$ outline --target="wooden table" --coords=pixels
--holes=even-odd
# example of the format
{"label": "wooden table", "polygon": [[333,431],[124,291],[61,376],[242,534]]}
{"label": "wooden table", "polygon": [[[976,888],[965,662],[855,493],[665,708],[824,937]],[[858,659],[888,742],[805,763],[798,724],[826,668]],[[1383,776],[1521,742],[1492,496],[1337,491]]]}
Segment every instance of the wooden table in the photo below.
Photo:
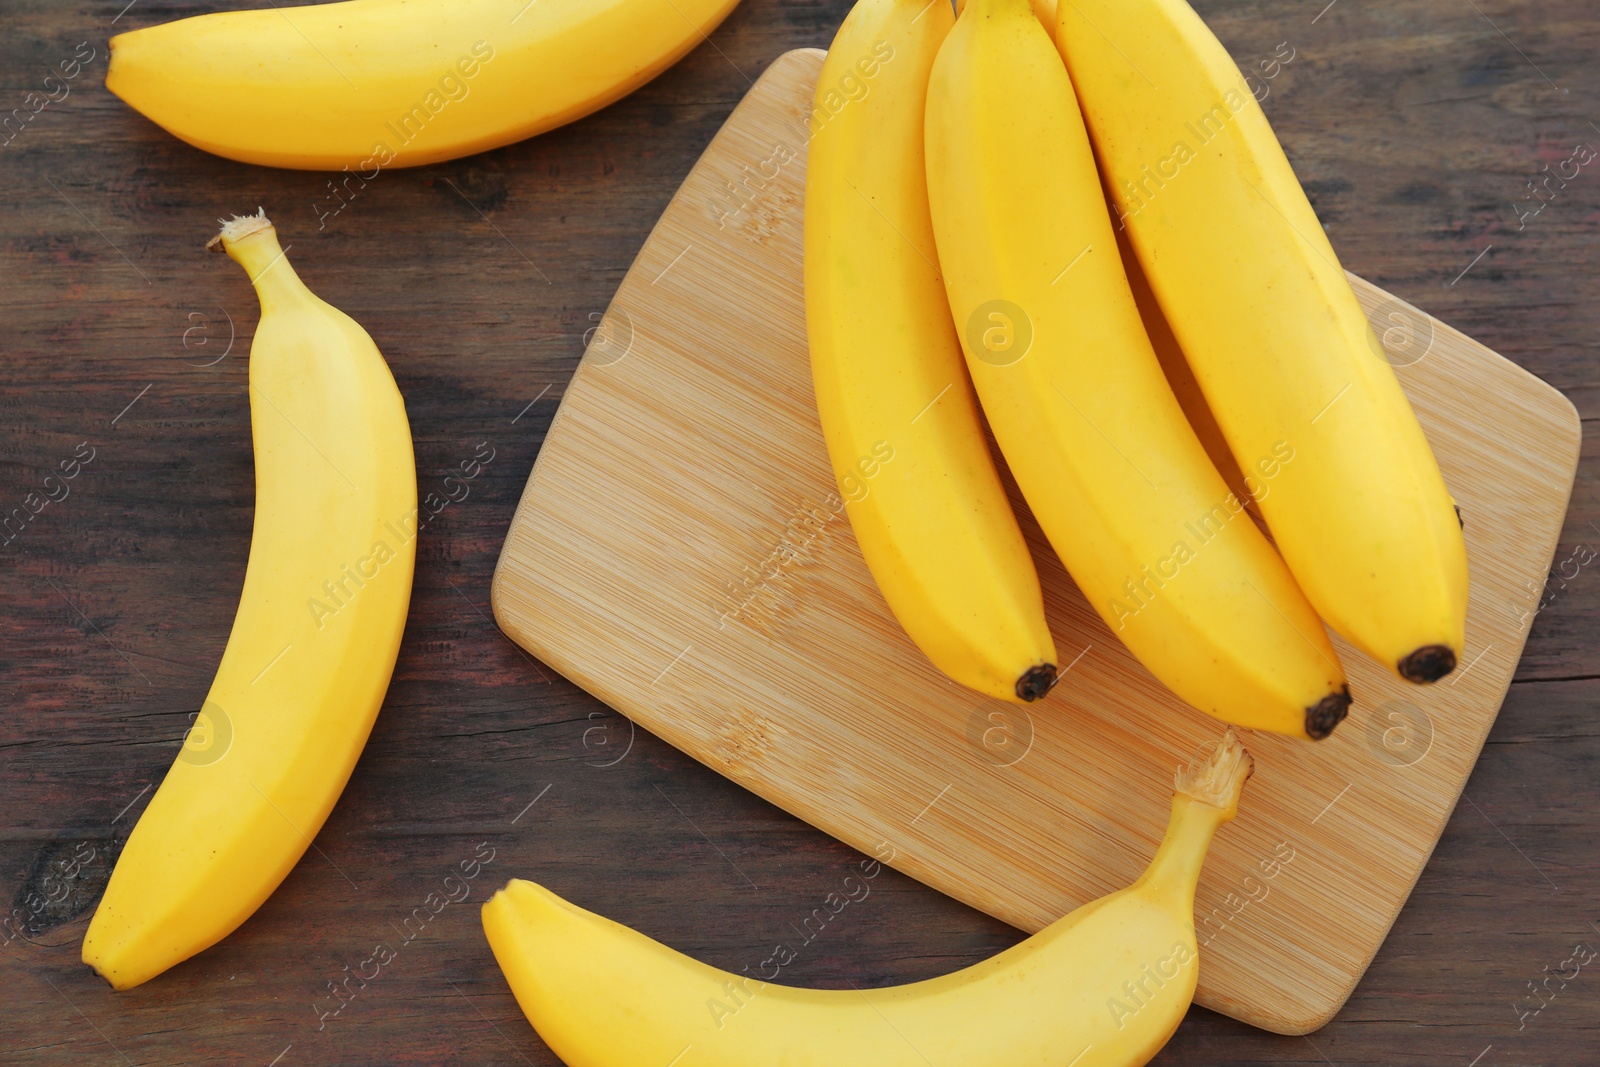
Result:
{"label": "wooden table", "polygon": [[[515,648],[488,618],[488,584],[506,526],[585,339],[661,209],[752,78],[787,48],[827,45],[847,3],[751,0],[681,65],[611,109],[545,137],[463,161],[379,175],[332,217],[326,175],[261,170],[209,157],[171,139],[102,89],[107,34],[220,5],[12,0],[0,49],[5,112],[62,60],[95,53],[65,97],[0,148],[0,510],[18,506],[60,460],[94,450],[81,475],[1,550],[0,877],[26,928],[0,950],[0,1061],[9,1064],[557,1064],[516,1008],[483,942],[475,907],[504,878],[522,874],[702,959],[735,970],[770,953],[847,872],[857,855],[647,735]],[[120,843],[171,760],[225,645],[247,556],[253,496],[245,358],[257,308],[242,271],[201,249],[219,216],[263,205],[274,218],[303,278],[373,333],[407,397],[424,493],[486,441],[494,460],[422,534],[411,619],[387,705],[347,792],[307,857],[262,910],[228,941],[139,989],[115,995],[77,960],[82,932]],[[1600,19],[1580,0],[1390,1],[1206,0],[1198,5],[1242,64],[1293,52],[1264,103],[1346,266],[1469,333],[1568,392],[1587,422],[1599,418],[1600,159],[1566,182],[1534,217],[1528,184],[1600,140]],[[1600,696],[1600,482],[1592,443],[1518,678],[1455,817],[1377,961],[1336,1021],[1308,1038],[1280,1038],[1196,1008],[1157,1064],[1583,1064],[1596,1062],[1600,962],[1535,1000],[1530,989],[1584,943],[1600,948],[1600,738],[1591,713]],[[972,963],[1016,941],[1017,932],[894,873],[799,954],[787,975],[799,983],[879,985],[923,978]],[[494,857],[466,903],[449,906],[337,1015],[328,986],[384,942],[459,860],[490,850]]]}

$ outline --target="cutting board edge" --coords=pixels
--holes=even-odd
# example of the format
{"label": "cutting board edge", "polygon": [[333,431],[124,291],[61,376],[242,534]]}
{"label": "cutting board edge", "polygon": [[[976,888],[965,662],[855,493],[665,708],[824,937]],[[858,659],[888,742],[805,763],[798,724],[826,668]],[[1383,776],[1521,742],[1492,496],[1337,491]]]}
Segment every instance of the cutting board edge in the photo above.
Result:
{"label": "cutting board edge", "polygon": [[[504,568],[511,534],[520,527],[540,473],[541,465],[551,441],[561,433],[564,414],[567,410],[566,398],[575,387],[582,388],[592,340],[586,346],[572,377],[562,391],[559,405],[537,453],[515,510],[490,582],[491,612],[501,630],[514,640],[500,609]],[[599,337],[619,297],[631,287],[636,275],[643,275],[642,252],[649,247],[670,214],[664,209],[650,230],[608,304],[592,337]],[[746,94],[735,106],[688,170],[668,201],[669,208],[692,180],[705,159],[727,134],[739,112],[754,103],[753,94]],[[756,80],[764,79],[783,66],[806,60],[821,61],[828,54],[826,49],[809,47],[788,50],[773,60]]]}
{"label": "cutting board edge", "polygon": [[[1467,775],[1460,780],[1448,807],[1440,813],[1438,832],[1430,835],[1433,840],[1372,951],[1364,956],[1343,988],[1330,997],[1326,1008],[1308,1016],[1263,1014],[1228,998],[1213,998],[1197,994],[1194,1002],[1262,1029],[1288,1036],[1303,1036],[1321,1029],[1334,1019],[1344,1007],[1379,954],[1424,873],[1461,798],[1514,683],[1515,667],[1496,696],[1472,753]],[[1573,402],[1558,388],[1497,351],[1488,348],[1442,320],[1433,319],[1441,327],[1462,340],[1483,347],[1484,351],[1541,388],[1549,407],[1553,425],[1569,448],[1566,455],[1560,458],[1564,484],[1563,518],[1569,509],[1581,458],[1582,419]],[[1560,543],[1563,523],[1553,523],[1549,530],[1546,549],[1539,555],[1552,562]],[[1348,270],[1349,277],[1420,312],[1429,314]],[[1520,661],[1532,628],[1528,628],[1517,647],[1515,661]]]}
{"label": "cutting board edge", "polygon": [[1572,464],[1575,468],[1579,458],[1578,449],[1581,445],[1582,429],[1582,418],[1574,403],[1561,389],[1495,349],[1491,349],[1464,331],[1351,270],[1344,269],[1348,278],[1424,316],[1461,342],[1481,348],[1540,387],[1547,401],[1551,402],[1552,415],[1558,411],[1563,431],[1570,434],[1573,442]]}
{"label": "cutting board edge", "polygon": [[[1193,1002],[1255,1027],[1286,1036],[1300,1036],[1320,1030],[1343,1009],[1377,955],[1426,866],[1425,860],[1402,898],[1375,948],[1353,971],[1350,979],[1309,1014],[1265,1013],[1241,1002],[1197,992]],[[873,855],[872,842],[843,830],[823,826],[834,821],[818,815],[804,797],[781,795],[778,789],[765,789],[759,777],[734,777],[726,766],[716,766],[657,726],[636,723],[706,768],[722,776],[800,820],[869,857]],[[626,696],[571,661],[565,653],[539,639],[535,623],[519,625],[503,615],[490,592],[496,621],[511,640],[588,694],[635,722],[625,709]],[[971,898],[953,888],[938,888],[939,892],[980,913],[1004,922],[1026,935],[1034,931],[988,909],[975,893]],[[882,861],[905,876],[931,887],[920,864],[909,854],[899,861]],[[1429,857],[1440,839],[1436,836]]]}

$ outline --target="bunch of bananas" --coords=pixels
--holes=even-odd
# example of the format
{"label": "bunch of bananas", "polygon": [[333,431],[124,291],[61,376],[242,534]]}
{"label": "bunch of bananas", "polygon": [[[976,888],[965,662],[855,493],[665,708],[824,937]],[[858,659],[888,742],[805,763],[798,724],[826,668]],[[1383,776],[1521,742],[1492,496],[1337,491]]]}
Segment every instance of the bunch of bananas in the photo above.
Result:
{"label": "bunch of bananas", "polygon": [[[819,84],[842,84],[863,55],[880,62],[873,91],[822,111],[807,172],[805,287],[816,392],[831,458],[868,566],[911,638],[950,677],[998,699],[1039,700],[1058,677],[1037,574],[987,441],[985,422],[1050,542],[1103,620],[1156,676],[1193,705],[1234,724],[1320,739],[1343,719],[1351,699],[1323,620],[1412,682],[1434,682],[1456,665],[1468,593],[1462,532],[1429,447],[1266,121],[1226,53],[1182,0],[971,0],[959,17],[938,0],[860,0],[838,33]],[[259,498],[241,608],[210,695],[182,752],[129,839],[84,941],[83,958],[119,989],[138,984],[226,936],[259,907],[310,845],[352,771],[390,681],[409,604],[417,524],[415,473],[404,403],[370,336],[300,283],[264,214],[226,222],[219,244],[247,270],[263,304],[249,369]],[[1252,762],[1232,732],[1179,776],[1167,836],[1143,877],[984,963],[935,980],[869,993],[786,989],[711,969],[518,880],[483,907],[487,937],[529,1019],[573,1067],[947,1062],[1000,1067],[1134,1067],[1149,1060],[1177,1028],[1197,985],[1193,892],[1214,831],[1233,816]],[[423,164],[505,144],[574,119],[630,91],[687,52],[738,0],[353,1],[199,17],[115,37],[108,85],[181,139],[230,158],[277,166],[355,170]],[[1197,434],[1173,383],[1210,419]]]}
{"label": "bunch of bananas", "polygon": [[[1191,705],[1233,724],[1315,739],[1328,736],[1351,705],[1343,670],[1322,621],[1412,683],[1434,682],[1454,668],[1462,646],[1467,597],[1466,557],[1460,522],[1429,446],[1330,246],[1242,74],[1185,0],[1024,0],[968,0],[960,15],[921,0],[859,0],[833,42],[819,85],[832,87],[876,41],[894,47],[873,92],[832,115],[811,142],[806,201],[806,302],[815,386],[830,457],[842,487],[875,442],[901,456],[848,511],[868,566],[908,635],[948,676],[994,698],[1032,701],[1047,692],[1057,668],[1036,574],[988,450],[980,409],[1033,514],[1086,599],[1150,672]],[[1246,496],[1230,488],[1174,394],[1173,371],[1196,384]]]}

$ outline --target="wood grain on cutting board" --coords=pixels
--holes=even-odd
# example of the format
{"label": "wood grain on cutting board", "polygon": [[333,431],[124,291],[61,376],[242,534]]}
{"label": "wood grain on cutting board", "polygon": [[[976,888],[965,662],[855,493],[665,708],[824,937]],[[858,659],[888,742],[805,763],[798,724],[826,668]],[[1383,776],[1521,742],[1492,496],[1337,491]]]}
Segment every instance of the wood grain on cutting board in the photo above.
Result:
{"label": "wood grain on cutting board", "polygon": [[[983,698],[942,677],[902,633],[866,571],[835,490],[812,396],[803,316],[801,224],[808,111],[823,52],[803,49],[774,61],[684,182],[616,294],[553,423],[506,541],[493,587],[494,614],[504,630],[538,657],[655,733],[783,808],[969,904],[1030,931],[1138,876],[1164,831],[1174,768],[1221,732],[1221,724],[1179,702],[1131,658],[1077,593],[1018,499],[1066,676],[1047,700],[1025,708]],[[1218,835],[1196,898],[1202,958],[1198,1003],[1284,1034],[1316,1029],[1336,1012],[1368,965],[1437,841],[1509,685],[1558,535],[1577,461],[1578,417],[1560,393],[1464,336],[1356,278],[1464,514],[1473,585],[1463,666],[1437,687],[1412,688],[1338,641],[1358,704],[1331,740],[1314,744],[1262,734],[1246,735],[1258,765],[1237,819]]]}

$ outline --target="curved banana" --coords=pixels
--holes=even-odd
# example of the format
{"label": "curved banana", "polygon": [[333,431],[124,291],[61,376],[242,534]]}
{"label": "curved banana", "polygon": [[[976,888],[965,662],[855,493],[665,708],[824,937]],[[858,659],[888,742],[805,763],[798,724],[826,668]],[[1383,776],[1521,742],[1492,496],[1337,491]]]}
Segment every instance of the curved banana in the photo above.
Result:
{"label": "curved banana", "polygon": [[1285,560],[1321,617],[1353,643],[1412,682],[1433,682],[1454,668],[1462,650],[1468,588],[1465,546],[1450,496],[1419,424],[1249,84],[1223,47],[1184,0],[1075,0],[1060,5],[1056,39],[1072,77],[1122,222],[1232,452],[1249,475],[1281,439],[1294,447],[1294,462],[1283,464],[1259,506]]}
{"label": "curved banana", "polygon": [[661,73],[699,44],[736,5],[738,0],[346,0],[338,3],[205,14],[112,37],[106,87],[183,141],[209,152],[245,162],[298,169],[349,170],[361,182],[385,169],[423,165],[506,145],[576,120],[620,98]]}
{"label": "curved banana", "polygon": [[[940,264],[978,395],[1006,460],[1049,540],[1093,607],[1150,671],[1187,702],[1230,723],[1303,737],[1323,738],[1342,720],[1350,703],[1344,676],[1325,630],[1286,568],[1210,462],[1163,375],[1124,274],[1092,154],[1066,71],[1027,0],[970,0],[942,47],[930,77],[926,134],[928,187]],[[1286,439],[1264,458],[1281,465],[1293,459],[1297,442]]]}
{"label": "curved banana", "polygon": [[789,987],[713,968],[566,901],[534,883],[515,879],[482,907],[485,934],[521,1008],[547,1044],[570,1067],[914,1067],[1138,1067],[1148,1062],[1172,1036],[1192,1001],[1200,965],[1192,915],[1196,884],[1214,831],[1233,816],[1252,761],[1230,731],[1207,759],[1179,772],[1167,835],[1145,873],[1129,887],[1084,905],[1013,947],[967,969],[908,985],[868,990],[820,990]]}
{"label": "curved banana", "polygon": [[300,859],[336,802],[368,737],[391,677],[407,615],[415,554],[417,496],[411,439],[403,402],[382,356],[361,326],[308,291],[285,258],[272,225],[263,216],[236,218],[222,227],[221,245],[250,275],[263,309],[248,365],[256,473],[255,524],[239,610],[211,690],[176,760],[127,840],[83,942],[82,959],[119,990],[138,985],[227,936],[260,906]]}
{"label": "curved banana", "polygon": [[[892,611],[928,659],[952,678],[992,697],[1028,701],[1045,695],[1055,678],[1055,649],[1045,617],[1037,574],[991,456],[937,269],[923,164],[923,115],[929,67],[954,18],[948,6],[920,0],[858,0],[833,41],[819,79],[817,115],[830,116],[815,129],[809,149],[805,209],[805,288],[811,363],[820,417],[839,487],[865,560]],[[871,92],[831,114],[822,98],[862,79],[862,64],[877,74]]]}

